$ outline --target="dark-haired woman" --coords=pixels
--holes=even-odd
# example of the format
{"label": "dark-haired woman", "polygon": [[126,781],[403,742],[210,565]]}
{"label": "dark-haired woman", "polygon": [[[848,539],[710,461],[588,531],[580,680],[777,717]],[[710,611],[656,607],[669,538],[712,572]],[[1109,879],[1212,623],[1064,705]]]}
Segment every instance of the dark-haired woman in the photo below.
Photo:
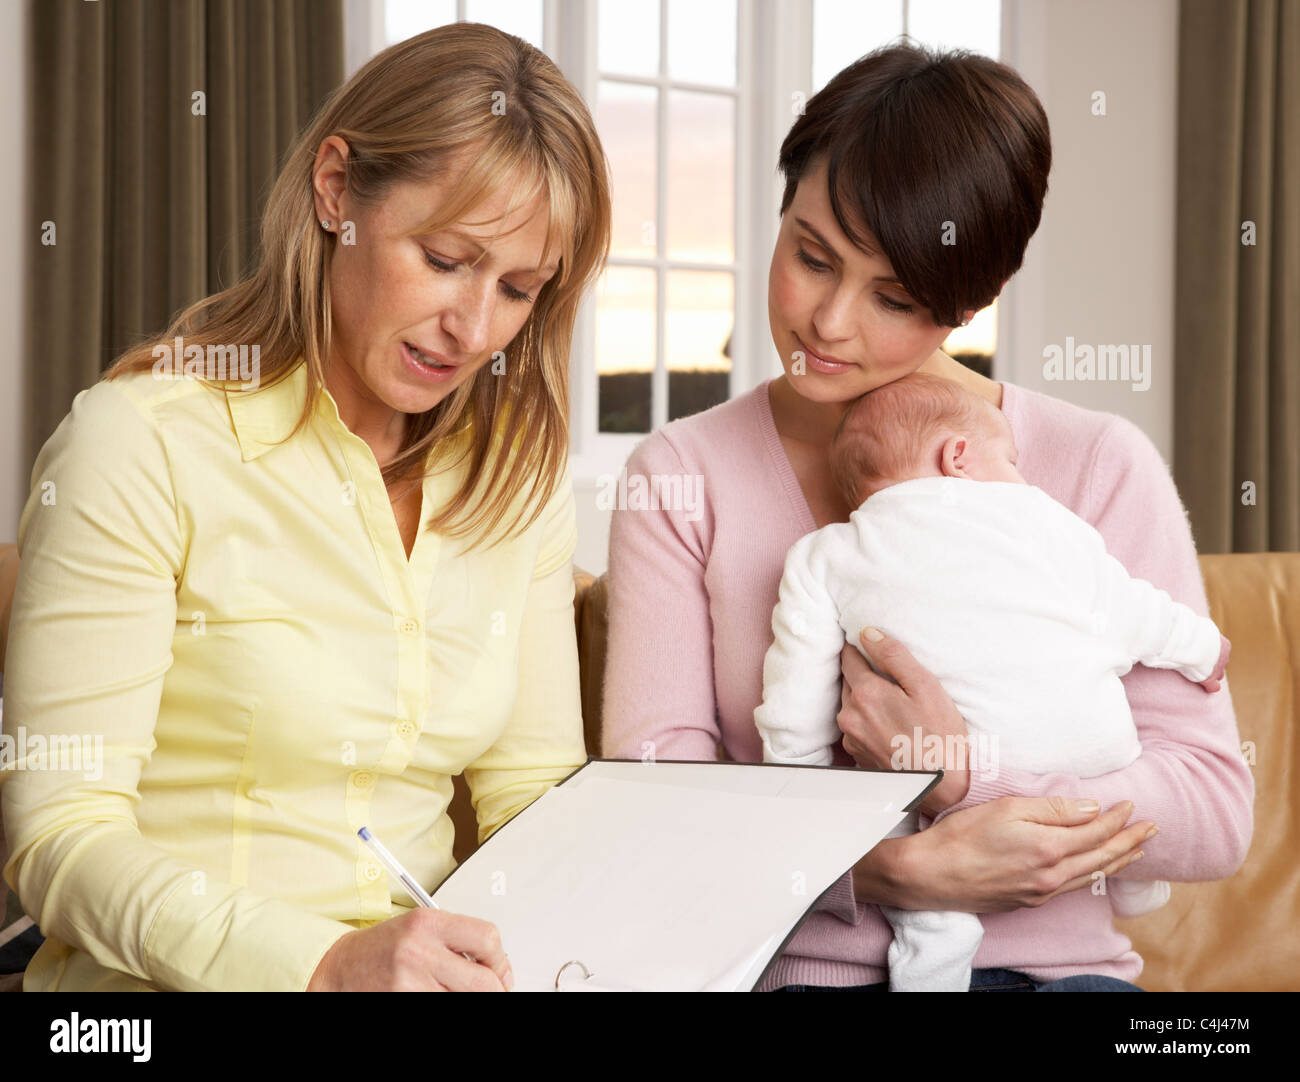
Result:
{"label": "dark-haired woman", "polygon": [[[1035,94],[1012,70],[987,58],[900,46],[874,52],[843,71],[812,99],[782,145],[780,163],[786,183],[769,282],[769,324],[785,373],[705,413],[669,423],[642,442],[628,463],[628,473],[701,475],[705,513],[625,510],[613,516],[610,553],[610,635],[604,703],[604,753],[612,756],[762,761],[754,718],[785,552],[802,534],[850,516],[832,484],[826,449],[847,404],[871,389],[918,370],[957,381],[1004,410],[1015,435],[1023,475],[1094,526],[1131,575],[1152,581],[1203,615],[1208,608],[1184,511],[1166,466],[1145,434],[1121,417],[1084,409],[968,371],[938,348],[951,329],[991,303],[1014,272],[1039,221],[1052,157],[1047,119]],[[971,988],[1134,990],[1142,961],[1112,924],[1108,899],[1082,888],[1143,858],[1143,879],[1200,880],[1229,876],[1244,858],[1251,830],[1252,779],[1242,760],[1230,697],[1208,696],[1173,673],[1137,668],[1124,681],[1144,751],[1129,768],[1082,783],[1076,777],[950,768],[923,808],[936,824],[921,834],[882,842],[826,895],[769,974],[763,987],[885,988],[890,931],[877,906],[959,909],[980,914],[985,930]],[[942,688],[898,643],[865,628],[860,648],[892,681],[873,673],[856,648],[843,651],[843,763],[887,767],[894,736],[963,737],[966,725]]]}

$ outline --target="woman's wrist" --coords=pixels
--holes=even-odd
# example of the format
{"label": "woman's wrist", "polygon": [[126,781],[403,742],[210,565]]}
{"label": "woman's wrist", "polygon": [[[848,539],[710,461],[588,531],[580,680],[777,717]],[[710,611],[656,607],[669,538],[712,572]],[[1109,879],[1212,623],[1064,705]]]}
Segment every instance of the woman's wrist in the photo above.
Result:
{"label": "woman's wrist", "polygon": [[969,792],[971,777],[970,770],[947,770],[944,776],[922,803],[921,809],[932,818],[963,801]]}
{"label": "woman's wrist", "polygon": [[906,838],[888,838],[881,841],[853,866],[852,875],[855,901],[866,904],[883,904],[906,909],[905,896],[906,872],[904,868],[907,854]]}
{"label": "woman's wrist", "polygon": [[340,950],[339,944],[357,934],[356,931],[349,931],[331,944],[319,961],[305,989],[309,992],[338,990],[336,966]]}

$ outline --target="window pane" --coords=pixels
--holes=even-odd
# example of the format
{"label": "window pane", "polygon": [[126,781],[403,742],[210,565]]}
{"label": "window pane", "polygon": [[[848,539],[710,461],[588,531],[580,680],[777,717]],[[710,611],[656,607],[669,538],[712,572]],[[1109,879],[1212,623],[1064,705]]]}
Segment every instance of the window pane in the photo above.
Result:
{"label": "window pane", "polygon": [[665,349],[669,390],[668,419],[672,420],[699,412],[728,399],[730,365],[730,345],[734,324],[734,282],[731,273],[674,271],[667,274],[667,305],[665,327]]}
{"label": "window pane", "polygon": [[602,81],[598,90],[596,117],[597,128],[611,166],[613,189],[613,219],[611,255],[653,258],[656,251],[656,105],[659,92],[656,88]]}
{"label": "window pane", "polygon": [[633,75],[657,75],[659,71],[660,12],[658,0],[600,0],[597,14],[598,52],[598,69],[603,72]]}
{"label": "window pane", "polygon": [[674,90],[669,92],[669,131],[667,197],[667,246],[669,259],[731,263],[734,258],[734,216],[735,100],[723,95]]}
{"label": "window pane", "polygon": [[880,46],[888,43],[904,31],[902,0],[874,0],[870,4],[858,0],[813,0],[813,91],[817,91],[842,69],[860,57]]}
{"label": "window pane", "polygon": [[1001,0],[910,0],[908,11],[908,35],[920,44],[947,49],[970,49],[995,59],[1000,57],[1001,19]]}
{"label": "window pane", "polygon": [[598,431],[603,432],[650,432],[651,379],[655,361],[655,273],[652,269],[608,267],[597,289],[596,332],[596,367],[598,378]]}
{"label": "window pane", "polygon": [[543,0],[466,0],[466,21],[485,23],[524,39],[539,49],[543,48]]}
{"label": "window pane", "polygon": [[388,46],[435,27],[455,22],[456,0],[385,0],[385,33]]}
{"label": "window pane", "polygon": [[675,80],[713,85],[734,86],[736,82],[736,61],[737,29],[735,0],[669,0],[667,32],[669,76]]}

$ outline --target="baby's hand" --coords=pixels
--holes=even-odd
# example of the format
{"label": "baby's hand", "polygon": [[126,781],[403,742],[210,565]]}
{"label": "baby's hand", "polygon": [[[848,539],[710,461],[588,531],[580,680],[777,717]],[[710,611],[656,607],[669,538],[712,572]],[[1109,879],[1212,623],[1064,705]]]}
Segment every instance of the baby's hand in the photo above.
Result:
{"label": "baby's hand", "polygon": [[1221,650],[1213,671],[1207,679],[1201,682],[1201,686],[1210,694],[1220,690],[1231,648],[1231,642],[1220,633],[1221,645]]}

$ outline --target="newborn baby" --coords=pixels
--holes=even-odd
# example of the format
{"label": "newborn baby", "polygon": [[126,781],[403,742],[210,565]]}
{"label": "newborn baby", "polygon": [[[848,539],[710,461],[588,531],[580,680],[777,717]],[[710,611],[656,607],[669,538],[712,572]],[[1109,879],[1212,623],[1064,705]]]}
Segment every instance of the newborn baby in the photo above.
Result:
{"label": "newborn baby", "polygon": [[[1121,679],[1135,664],[1172,669],[1213,693],[1220,687],[1230,647],[1215,625],[1144,580],[1135,579],[1107,552],[1099,532],[1019,475],[1013,434],[1001,410],[952,381],[917,373],[878,388],[854,402],[842,419],[830,452],[833,477],[853,511],[848,523],[834,523],[801,538],[788,552],[773,621],[774,640],[765,657],[763,703],[754,713],[767,762],[828,765],[839,738],[841,649],[869,625],[897,639],[939,679],[967,722],[971,743],[994,747],[997,763],[1038,773],[1061,771],[1086,778],[1122,769],[1142,752]],[[967,990],[983,927],[975,914],[902,910],[880,906],[895,932],[889,953],[891,990]],[[1130,917],[1157,908],[1169,899],[1168,883],[1116,878],[1103,884],[1116,914]],[[920,818],[914,812],[894,834],[917,830]]]}

